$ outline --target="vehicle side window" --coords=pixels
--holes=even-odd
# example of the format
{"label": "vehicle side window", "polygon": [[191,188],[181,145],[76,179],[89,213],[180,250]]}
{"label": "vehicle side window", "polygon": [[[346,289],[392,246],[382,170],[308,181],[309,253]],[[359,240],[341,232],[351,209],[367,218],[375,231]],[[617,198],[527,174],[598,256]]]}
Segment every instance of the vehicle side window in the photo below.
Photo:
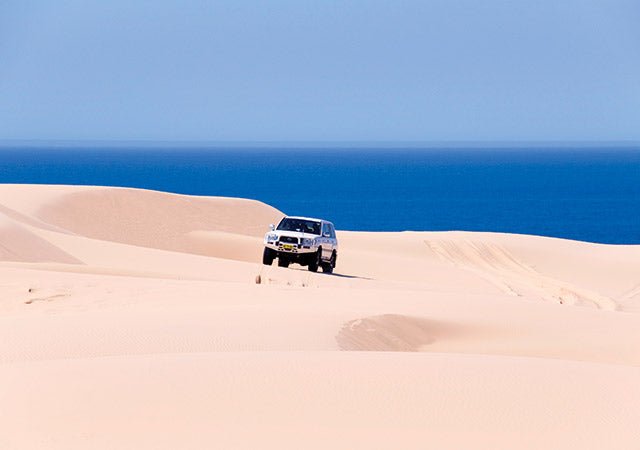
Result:
{"label": "vehicle side window", "polygon": [[330,234],[331,238],[335,239],[336,237],[334,226],[330,224],[329,226]]}
{"label": "vehicle side window", "polygon": [[324,223],[322,225],[322,236],[326,235],[325,234],[329,233],[328,224]]}

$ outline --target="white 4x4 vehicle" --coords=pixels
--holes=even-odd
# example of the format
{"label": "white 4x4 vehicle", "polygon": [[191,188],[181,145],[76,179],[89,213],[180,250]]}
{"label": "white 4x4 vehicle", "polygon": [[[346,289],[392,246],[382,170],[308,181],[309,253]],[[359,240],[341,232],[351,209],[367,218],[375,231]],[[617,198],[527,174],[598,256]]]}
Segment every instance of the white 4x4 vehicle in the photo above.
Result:
{"label": "white 4x4 vehicle", "polygon": [[325,273],[332,273],[336,265],[338,246],[334,225],[330,222],[320,219],[301,217],[284,217],[277,227],[270,225],[271,231],[264,236],[264,243],[263,264],[270,265],[276,257],[280,267],[287,267],[290,263],[294,262],[307,267],[309,271],[316,272],[320,266]]}

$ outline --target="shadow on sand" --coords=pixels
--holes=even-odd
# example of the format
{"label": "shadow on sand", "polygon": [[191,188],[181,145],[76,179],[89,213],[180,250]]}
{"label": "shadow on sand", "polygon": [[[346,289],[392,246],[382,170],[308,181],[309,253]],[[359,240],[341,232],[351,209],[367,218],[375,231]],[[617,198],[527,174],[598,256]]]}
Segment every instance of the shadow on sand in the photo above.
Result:
{"label": "shadow on sand", "polygon": [[[349,279],[373,280],[373,278],[359,276],[343,274],[334,272],[332,273],[325,273],[319,270],[316,274],[327,276],[331,276]],[[300,266],[302,267],[288,267],[289,270],[294,270],[299,271],[308,272],[307,268]]]}

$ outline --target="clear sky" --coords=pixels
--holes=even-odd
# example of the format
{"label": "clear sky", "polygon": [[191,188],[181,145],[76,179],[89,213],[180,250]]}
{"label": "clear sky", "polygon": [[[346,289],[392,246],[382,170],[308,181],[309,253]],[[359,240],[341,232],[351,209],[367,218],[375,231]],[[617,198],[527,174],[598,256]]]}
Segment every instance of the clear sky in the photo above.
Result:
{"label": "clear sky", "polygon": [[373,141],[590,140],[640,140],[640,0],[513,0],[265,1],[5,0],[0,3],[0,139],[181,140]]}

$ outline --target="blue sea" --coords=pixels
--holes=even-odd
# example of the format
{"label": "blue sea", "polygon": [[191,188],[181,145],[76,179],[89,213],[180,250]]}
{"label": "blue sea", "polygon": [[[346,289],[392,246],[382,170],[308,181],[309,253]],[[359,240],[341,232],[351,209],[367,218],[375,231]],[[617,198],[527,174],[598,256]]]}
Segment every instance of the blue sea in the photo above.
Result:
{"label": "blue sea", "polygon": [[90,148],[0,148],[0,183],[81,184],[136,187],[187,194],[242,197],[261,200],[289,214],[324,217],[343,230],[389,231],[412,230],[473,230],[541,235],[612,244],[640,244],[640,149],[594,148],[459,149],[347,148],[270,148]]}

